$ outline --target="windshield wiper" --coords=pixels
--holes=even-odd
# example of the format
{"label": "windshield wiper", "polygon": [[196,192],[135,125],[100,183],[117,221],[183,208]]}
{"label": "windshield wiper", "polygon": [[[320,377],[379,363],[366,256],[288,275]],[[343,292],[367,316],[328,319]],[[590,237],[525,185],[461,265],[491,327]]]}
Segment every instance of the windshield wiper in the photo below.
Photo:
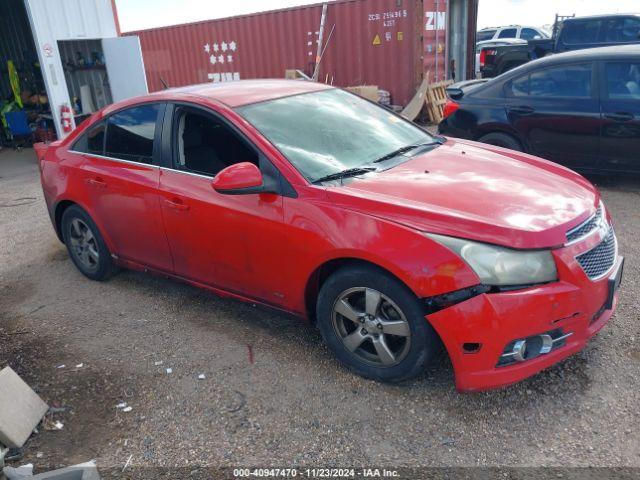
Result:
{"label": "windshield wiper", "polygon": [[322,183],[326,181],[335,180],[358,175],[378,170],[374,167],[356,167],[354,168],[350,168],[342,171],[327,175],[318,179],[312,182],[315,184]]}
{"label": "windshield wiper", "polygon": [[387,154],[373,161],[372,163],[379,163],[396,157],[405,153],[409,152],[418,148],[430,146],[441,145],[444,143],[445,139],[441,137],[434,137],[434,141],[416,144],[409,145],[398,149]]}

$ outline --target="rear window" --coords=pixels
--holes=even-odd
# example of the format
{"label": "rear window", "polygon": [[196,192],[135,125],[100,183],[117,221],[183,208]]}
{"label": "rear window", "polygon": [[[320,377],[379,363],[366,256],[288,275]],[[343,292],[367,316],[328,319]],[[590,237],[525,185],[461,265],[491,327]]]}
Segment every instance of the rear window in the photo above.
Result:
{"label": "rear window", "polygon": [[597,43],[602,21],[600,20],[591,20],[589,21],[566,21],[563,26],[561,36],[563,42],[567,44],[579,45],[586,44]]}
{"label": "rear window", "polygon": [[150,104],[127,109],[112,115],[108,120],[106,146],[106,156],[119,159],[147,164],[151,164],[153,159],[153,147],[157,120],[161,105],[155,104]]}
{"label": "rear window", "polygon": [[496,30],[484,30],[476,33],[476,42],[478,42],[492,39],[496,32]]}

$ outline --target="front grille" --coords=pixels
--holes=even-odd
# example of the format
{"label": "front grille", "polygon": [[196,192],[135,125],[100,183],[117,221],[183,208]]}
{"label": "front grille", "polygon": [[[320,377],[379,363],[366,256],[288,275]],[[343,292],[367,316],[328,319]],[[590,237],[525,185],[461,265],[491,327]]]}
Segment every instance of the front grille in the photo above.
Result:
{"label": "front grille", "polygon": [[566,233],[567,241],[569,243],[577,240],[587,235],[597,228],[600,218],[602,215],[602,208],[603,207],[599,206],[595,214],[578,226],[571,230]]}
{"label": "front grille", "polygon": [[575,257],[588,277],[593,280],[600,278],[612,268],[616,259],[616,239],[613,227],[610,227],[607,235],[601,243],[591,250]]}

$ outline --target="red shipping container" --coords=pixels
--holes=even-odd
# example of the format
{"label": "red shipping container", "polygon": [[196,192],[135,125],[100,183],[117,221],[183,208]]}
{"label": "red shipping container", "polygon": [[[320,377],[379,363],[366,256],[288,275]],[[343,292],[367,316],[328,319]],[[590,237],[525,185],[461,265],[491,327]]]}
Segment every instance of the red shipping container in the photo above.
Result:
{"label": "red shipping container", "polygon": [[[257,78],[283,78],[286,69],[298,69],[311,76],[315,65],[322,12],[322,3],[267,12],[125,33],[139,36],[150,92],[162,89],[162,80],[172,87],[211,81],[215,82]],[[446,0],[340,0],[328,3],[324,32],[324,43],[328,42],[319,70],[319,80],[341,86],[374,85],[391,92],[393,103],[401,105],[408,103],[426,72],[433,79],[444,79],[446,74]]]}

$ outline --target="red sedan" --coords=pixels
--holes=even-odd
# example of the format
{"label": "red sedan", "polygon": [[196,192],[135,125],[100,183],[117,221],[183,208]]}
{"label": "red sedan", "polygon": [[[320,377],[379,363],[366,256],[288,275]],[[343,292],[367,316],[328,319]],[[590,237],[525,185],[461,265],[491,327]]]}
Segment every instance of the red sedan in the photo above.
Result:
{"label": "red sedan", "polygon": [[419,374],[443,342],[451,359],[460,391],[487,389],[519,381],[582,349],[590,338],[606,324],[615,309],[623,265],[609,215],[596,190],[586,179],[561,166],[524,154],[492,146],[436,137],[382,108],[342,90],[315,83],[273,80],[201,85],[164,91],[112,105],[97,113],[63,141],[37,146],[43,188],[52,223],[78,269],[90,279],[105,280],[120,267],[156,272],[225,295],[277,308],[313,320],[337,358],[358,374],[381,381],[400,381]]}

